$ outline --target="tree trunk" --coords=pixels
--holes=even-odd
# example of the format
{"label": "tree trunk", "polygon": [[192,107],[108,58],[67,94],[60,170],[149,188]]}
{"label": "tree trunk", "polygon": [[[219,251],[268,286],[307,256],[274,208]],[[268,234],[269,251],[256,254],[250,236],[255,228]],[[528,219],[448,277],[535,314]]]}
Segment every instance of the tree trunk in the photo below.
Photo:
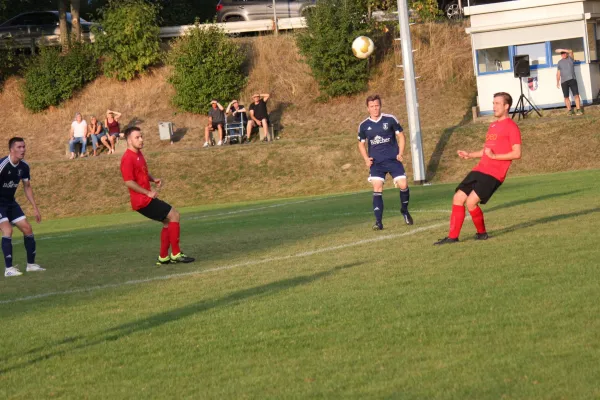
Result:
{"label": "tree trunk", "polygon": [[81,42],[81,37],[80,14],[80,0],[71,0],[71,5],[72,27],[72,36],[75,42]]}
{"label": "tree trunk", "polygon": [[67,0],[58,0],[59,20],[60,36],[60,40],[63,51],[67,51],[69,46],[69,38],[67,20],[66,16],[67,4]]}

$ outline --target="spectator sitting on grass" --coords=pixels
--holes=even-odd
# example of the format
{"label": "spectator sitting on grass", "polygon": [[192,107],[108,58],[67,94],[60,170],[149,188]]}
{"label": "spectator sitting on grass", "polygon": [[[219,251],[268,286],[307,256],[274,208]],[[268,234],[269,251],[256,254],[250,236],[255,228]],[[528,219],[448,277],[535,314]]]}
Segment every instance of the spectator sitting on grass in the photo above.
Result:
{"label": "spectator sitting on grass", "polygon": [[104,124],[107,130],[107,132],[109,147],[108,145],[109,150],[108,154],[112,154],[115,153],[115,145],[117,138],[121,135],[119,122],[118,121],[122,114],[116,111],[107,110],[106,118]]}
{"label": "spectator sitting on grass", "polygon": [[205,128],[205,143],[203,147],[208,147],[212,141],[211,140],[210,135],[214,130],[218,130],[219,134],[219,141],[216,145],[220,146],[223,144],[224,122],[225,122],[224,107],[218,103],[216,99],[211,100],[211,107],[208,114],[208,123]]}
{"label": "spectator sitting on grass", "polygon": [[76,157],[75,152],[75,143],[81,143],[81,156],[83,157],[86,151],[87,138],[87,124],[85,120],[83,120],[82,116],[78,111],[75,115],[75,120],[72,122],[70,130],[70,139],[69,143],[70,155],[70,159],[74,159]]}
{"label": "spectator sitting on grass", "polygon": [[249,107],[250,118],[247,127],[247,143],[250,143],[251,134],[253,127],[262,127],[263,131],[263,136],[261,136],[261,141],[265,141],[269,142],[271,140],[269,134],[269,122],[266,102],[267,102],[270,96],[269,94],[262,94],[256,93],[252,95],[253,103]]}
{"label": "spectator sitting on grass", "polygon": [[97,151],[98,143],[101,142],[107,149],[109,148],[108,144],[108,140],[105,132],[104,131],[102,123],[98,121],[95,116],[91,116],[90,123],[88,126],[88,137],[92,139],[93,152],[93,156],[97,156]]}

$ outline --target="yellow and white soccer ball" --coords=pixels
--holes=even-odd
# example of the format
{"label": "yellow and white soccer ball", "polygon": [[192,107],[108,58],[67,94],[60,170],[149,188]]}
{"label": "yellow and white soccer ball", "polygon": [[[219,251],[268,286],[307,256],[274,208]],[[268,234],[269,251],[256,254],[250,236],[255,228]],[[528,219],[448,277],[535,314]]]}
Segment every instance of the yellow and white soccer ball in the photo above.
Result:
{"label": "yellow and white soccer ball", "polygon": [[360,59],[365,59],[369,57],[373,52],[375,48],[374,42],[370,38],[366,36],[359,36],[353,41],[352,46],[353,55]]}

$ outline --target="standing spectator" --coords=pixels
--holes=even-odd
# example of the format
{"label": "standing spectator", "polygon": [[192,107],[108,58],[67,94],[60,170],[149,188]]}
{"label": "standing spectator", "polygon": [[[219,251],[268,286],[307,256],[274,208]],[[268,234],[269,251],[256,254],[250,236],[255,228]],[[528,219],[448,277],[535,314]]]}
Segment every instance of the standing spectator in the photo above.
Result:
{"label": "standing spectator", "polygon": [[87,139],[86,141],[87,133],[87,125],[86,121],[82,119],[82,116],[78,111],[75,115],[75,120],[72,122],[70,130],[70,138],[69,145],[71,156],[70,154],[70,159],[75,159],[75,143],[81,143],[81,156],[83,157],[86,151]]}
{"label": "standing spectator", "polygon": [[116,141],[120,134],[120,129],[119,120],[122,114],[116,111],[107,110],[106,118],[104,124],[107,130],[107,132],[109,147],[108,145],[109,150],[108,154],[112,154],[115,153],[115,145]]}
{"label": "standing spectator", "polygon": [[564,95],[564,101],[568,111],[568,115],[573,115],[573,111],[571,105],[571,101],[569,97],[569,88],[574,98],[576,105],[576,115],[582,115],[581,104],[574,67],[574,55],[572,49],[557,49],[556,52],[561,54],[561,58],[557,65],[557,72],[556,76],[557,82],[557,88],[561,87]]}
{"label": "standing spectator", "polygon": [[90,123],[88,126],[88,137],[92,139],[93,152],[93,156],[97,156],[97,151],[98,143],[102,142],[106,148],[109,148],[107,140],[106,134],[103,129],[102,123],[98,122],[97,118],[95,116],[91,116]]}
{"label": "standing spectator", "polygon": [[247,143],[250,143],[251,134],[253,127],[263,127],[263,136],[260,137],[261,141],[265,141],[269,142],[271,140],[269,134],[269,121],[266,103],[271,95],[267,94],[262,94],[256,93],[252,95],[253,101],[249,108],[250,117],[247,128]]}
{"label": "standing spectator", "polygon": [[211,100],[211,107],[208,113],[208,123],[205,128],[205,143],[203,147],[208,147],[211,141],[210,138],[210,133],[218,129],[219,135],[219,141],[216,145],[220,146],[223,144],[224,124],[225,120],[224,107],[218,103],[216,99]]}

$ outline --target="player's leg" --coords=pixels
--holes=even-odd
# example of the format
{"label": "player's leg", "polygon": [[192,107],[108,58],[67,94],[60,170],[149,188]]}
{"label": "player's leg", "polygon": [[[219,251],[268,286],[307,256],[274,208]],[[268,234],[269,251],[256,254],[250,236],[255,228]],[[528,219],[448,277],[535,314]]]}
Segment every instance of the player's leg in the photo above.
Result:
{"label": "player's leg", "polygon": [[210,134],[211,126],[207,125],[206,124],[205,131],[205,142],[203,146],[204,147],[209,147],[210,143]]}
{"label": "player's leg", "polygon": [[460,233],[464,222],[466,212],[465,211],[465,203],[467,200],[468,196],[472,191],[472,186],[473,182],[470,181],[470,173],[457,188],[453,197],[448,236],[435,242],[434,245],[439,245],[458,242]]}
{"label": "player's leg", "polygon": [[217,130],[219,135],[219,142],[216,144],[220,146],[223,144],[223,132],[222,125],[219,123],[215,125],[213,125],[213,130]]}
{"label": "player's leg", "polygon": [[410,191],[408,185],[407,179],[404,168],[402,163],[398,161],[394,161],[390,166],[391,171],[390,172],[393,178],[394,185],[400,189],[400,200],[401,210],[400,210],[404,220],[407,225],[413,225],[414,223],[413,219],[408,210],[409,201],[410,197]]}
{"label": "player's leg", "polygon": [[576,103],[576,113],[577,115],[581,115],[581,101],[578,88],[577,80],[574,77],[571,82],[570,88]]}
{"label": "player's leg", "polygon": [[251,135],[254,126],[254,122],[251,118],[247,123],[246,136],[247,134],[246,143],[250,143]]}
{"label": "player's leg", "polygon": [[171,250],[171,261],[176,262],[189,263],[194,261],[195,259],[187,256],[181,251],[179,243],[180,243],[180,213],[176,209],[172,207],[164,221],[168,224],[168,228]]}
{"label": "player's leg", "polygon": [[488,237],[485,226],[484,217],[483,213],[479,205],[481,199],[474,189],[469,195],[466,201],[466,205],[476,229],[477,233],[475,237],[478,240],[486,240]]}
{"label": "player's leg", "polygon": [[571,101],[569,95],[569,86],[568,82],[564,82],[562,83],[561,84],[561,88],[563,92],[564,102],[569,114],[573,113],[572,112],[571,105]]}
{"label": "player's leg", "polygon": [[1,246],[5,262],[5,270],[4,277],[19,276],[23,274],[15,267],[13,267],[12,250],[12,232],[13,230],[8,218],[6,215],[6,210],[0,207],[0,230],[2,234]]}
{"label": "player's leg", "polygon": [[69,159],[74,159],[75,157],[75,148],[76,138],[72,138],[74,139],[69,140],[69,147],[70,155]]}
{"label": "player's leg", "polygon": [[269,132],[269,122],[267,118],[264,118],[262,121],[263,130],[264,134],[264,140],[268,141],[267,142],[271,141],[270,135]]}
{"label": "player's leg", "polygon": [[[24,239],[24,246],[26,250],[27,258],[27,264],[26,271],[29,272],[42,271],[46,270],[35,263],[36,251],[36,244],[32,228],[19,206],[13,207],[14,216],[11,222],[23,233]],[[23,215],[17,217],[18,213]]]}
{"label": "player's leg", "polygon": [[103,135],[100,140],[107,150],[108,149],[110,152],[110,146],[108,142],[108,137],[105,135]]}
{"label": "player's leg", "polygon": [[382,193],[383,190],[384,180],[374,176],[370,177],[373,188],[373,208],[375,219],[375,223],[372,230],[382,230],[383,228],[382,220],[384,209],[384,205]]}
{"label": "player's leg", "polygon": [[109,145],[110,143],[109,150],[109,154],[111,154],[115,153],[115,137],[113,134],[109,134],[108,137]]}

